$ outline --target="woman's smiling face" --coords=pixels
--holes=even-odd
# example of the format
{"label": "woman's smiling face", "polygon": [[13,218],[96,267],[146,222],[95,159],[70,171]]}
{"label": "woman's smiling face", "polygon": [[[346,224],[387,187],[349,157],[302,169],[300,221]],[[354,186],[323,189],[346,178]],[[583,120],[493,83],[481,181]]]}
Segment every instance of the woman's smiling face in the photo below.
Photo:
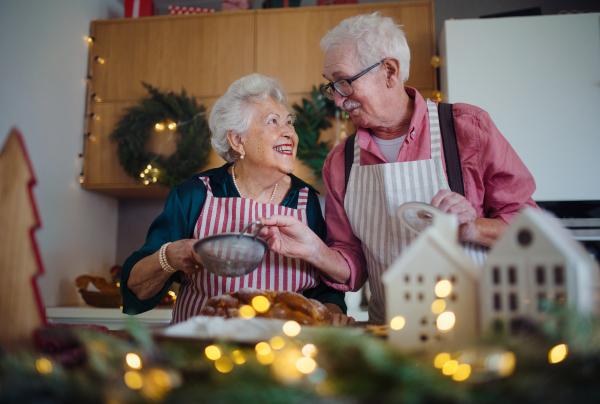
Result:
{"label": "woman's smiling face", "polygon": [[267,100],[253,107],[253,118],[247,136],[242,139],[245,155],[245,162],[263,168],[273,168],[285,174],[292,173],[295,168],[294,162],[296,157],[298,138],[293,125],[293,117],[284,106],[272,98],[268,98]]}

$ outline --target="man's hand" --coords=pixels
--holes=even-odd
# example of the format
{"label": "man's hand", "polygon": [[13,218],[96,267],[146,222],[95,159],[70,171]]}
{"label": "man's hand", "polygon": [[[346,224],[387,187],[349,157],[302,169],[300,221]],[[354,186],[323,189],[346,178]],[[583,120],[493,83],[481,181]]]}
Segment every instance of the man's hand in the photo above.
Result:
{"label": "man's hand", "polygon": [[475,225],[475,219],[477,218],[476,211],[468,200],[460,194],[447,190],[440,190],[434,197],[430,204],[435,207],[446,213],[458,216],[459,226],[458,236],[460,240],[477,242],[478,238],[478,231]]}
{"label": "man's hand", "polygon": [[259,219],[265,226],[259,231],[258,235],[267,241],[269,248],[279,254],[292,258],[296,258],[306,260],[315,254],[318,249],[317,236],[309,227],[293,217],[287,216],[274,215],[268,218],[263,218]]}
{"label": "man's hand", "polygon": [[325,306],[329,309],[331,318],[331,325],[334,327],[342,327],[356,323],[354,317],[349,317],[343,313],[340,307],[335,304],[331,303],[325,303]]}

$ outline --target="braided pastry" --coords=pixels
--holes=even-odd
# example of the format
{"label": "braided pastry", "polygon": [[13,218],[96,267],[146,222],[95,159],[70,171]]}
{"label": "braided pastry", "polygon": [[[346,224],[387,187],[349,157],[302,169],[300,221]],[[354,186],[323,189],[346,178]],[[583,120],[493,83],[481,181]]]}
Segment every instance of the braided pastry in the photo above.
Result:
{"label": "braided pastry", "polygon": [[321,303],[312,299],[308,299],[301,294],[288,291],[270,291],[245,288],[232,293],[216,296],[208,300],[205,306],[200,310],[199,315],[210,316],[216,316],[230,318],[239,317],[238,308],[244,305],[252,305],[252,299],[258,296],[264,296],[269,302],[269,309],[265,312],[257,312],[256,317],[273,318],[287,320],[293,320],[302,325],[329,325],[331,321],[329,310]]}

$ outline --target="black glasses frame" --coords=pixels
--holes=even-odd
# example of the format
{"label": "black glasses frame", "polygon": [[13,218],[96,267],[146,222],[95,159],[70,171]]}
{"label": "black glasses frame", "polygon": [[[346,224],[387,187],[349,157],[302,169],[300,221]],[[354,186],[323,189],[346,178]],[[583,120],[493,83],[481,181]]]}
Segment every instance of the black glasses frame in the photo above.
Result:
{"label": "black glasses frame", "polygon": [[[331,89],[337,91],[342,97],[346,97],[351,96],[354,92],[352,85],[352,83],[385,61],[385,58],[375,64],[352,77],[347,79],[342,79],[335,82],[324,85],[320,88],[321,92],[329,99],[333,101],[334,97],[333,91],[329,92]],[[347,82],[352,90],[352,92],[348,94],[344,94],[337,86],[340,82]]]}

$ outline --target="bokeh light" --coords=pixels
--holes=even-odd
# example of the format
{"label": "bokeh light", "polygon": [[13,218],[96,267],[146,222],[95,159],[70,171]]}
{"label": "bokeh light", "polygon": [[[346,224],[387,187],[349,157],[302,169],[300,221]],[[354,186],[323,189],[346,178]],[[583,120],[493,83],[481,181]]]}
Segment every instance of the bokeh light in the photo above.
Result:
{"label": "bokeh light", "polygon": [[432,303],[431,308],[432,313],[437,314],[439,314],[443,312],[446,308],[446,304],[445,300],[441,299],[437,299]]}
{"label": "bokeh light", "polygon": [[467,379],[470,376],[471,372],[471,366],[468,364],[459,364],[455,372],[452,374],[452,379],[456,381],[463,381]]}
{"label": "bokeh light", "polygon": [[221,356],[221,351],[219,347],[214,345],[209,346],[205,348],[205,353],[208,359],[212,360],[216,360],[220,358]]}
{"label": "bokeh light", "polygon": [[138,371],[132,371],[134,370],[130,371],[127,371],[124,376],[124,379],[125,383],[130,389],[137,390],[141,389],[143,385],[143,381],[142,377]]}
{"label": "bokeh light", "polygon": [[455,316],[453,312],[448,311],[441,314],[437,317],[436,324],[437,328],[441,331],[448,331],[452,329],[455,324],[456,318],[455,320]]}
{"label": "bokeh light", "polygon": [[300,325],[295,321],[287,321],[283,326],[283,331],[286,335],[290,337],[294,337],[298,335],[300,333],[301,329]]}
{"label": "bokeh light", "polygon": [[170,390],[173,386],[170,375],[162,369],[153,369],[148,373],[148,378],[162,390]]}
{"label": "bokeh light", "polygon": [[434,360],[434,366],[439,369],[442,369],[445,364],[449,361],[450,361],[451,357],[449,353],[441,353],[437,355],[436,356]]}
{"label": "bokeh light", "polygon": [[451,360],[447,362],[446,362],[442,368],[442,373],[445,375],[452,375],[457,371],[458,367],[458,362],[455,360]]}
{"label": "bokeh light", "polygon": [[398,330],[402,329],[405,325],[406,322],[404,317],[402,316],[395,316],[390,322],[390,328],[392,328],[394,330]]}
{"label": "bokeh light", "polygon": [[315,361],[311,358],[307,357],[301,357],[296,363],[296,368],[301,372],[305,374],[309,374],[315,370],[317,365]]}
{"label": "bokeh light", "polygon": [[549,353],[549,362],[552,364],[558,363],[562,361],[566,358],[568,351],[567,345],[565,344],[560,344],[551,349]]}
{"label": "bokeh light", "polygon": [[435,289],[435,293],[438,298],[444,298],[448,296],[452,291],[452,284],[447,280],[441,280],[436,284]]}
{"label": "bokeh light", "polygon": [[279,336],[275,336],[270,340],[270,344],[273,349],[278,350],[283,348],[286,344],[285,340],[281,337]]}
{"label": "bokeh light", "polygon": [[262,296],[257,296],[252,299],[252,306],[256,311],[260,313],[264,313],[268,311],[270,307],[270,303],[268,299],[266,297]]}
{"label": "bokeh light", "polygon": [[231,353],[231,357],[234,363],[235,363],[239,365],[244,364],[246,361],[245,357],[241,351],[240,350],[236,350]]}
{"label": "bokeh light", "polygon": [[49,359],[44,358],[40,358],[36,360],[36,368],[40,374],[48,374],[52,372],[53,366],[52,368],[52,364]]}
{"label": "bokeh light", "polygon": [[140,369],[142,366],[141,360],[139,356],[137,354],[133,353],[128,353],[126,356],[126,362],[131,368],[136,369]]}
{"label": "bokeh light", "polygon": [[238,312],[239,316],[245,319],[250,319],[256,316],[256,312],[252,306],[246,305],[244,305],[239,308]]}
{"label": "bokeh light", "polygon": [[273,351],[269,350],[269,353],[264,355],[257,353],[257,360],[260,364],[264,365],[268,365],[272,363],[275,359],[275,355],[274,355]]}
{"label": "bokeh light", "polygon": [[271,352],[271,348],[268,343],[264,342],[259,342],[255,347],[256,352],[261,355],[266,355],[270,353]]}
{"label": "bokeh light", "polygon": [[233,368],[233,362],[230,358],[226,356],[221,357],[215,361],[215,366],[218,371],[222,373],[229,373]]}
{"label": "bokeh light", "polygon": [[315,345],[313,344],[306,344],[302,349],[302,354],[307,357],[311,358],[315,357],[318,352],[318,351]]}

